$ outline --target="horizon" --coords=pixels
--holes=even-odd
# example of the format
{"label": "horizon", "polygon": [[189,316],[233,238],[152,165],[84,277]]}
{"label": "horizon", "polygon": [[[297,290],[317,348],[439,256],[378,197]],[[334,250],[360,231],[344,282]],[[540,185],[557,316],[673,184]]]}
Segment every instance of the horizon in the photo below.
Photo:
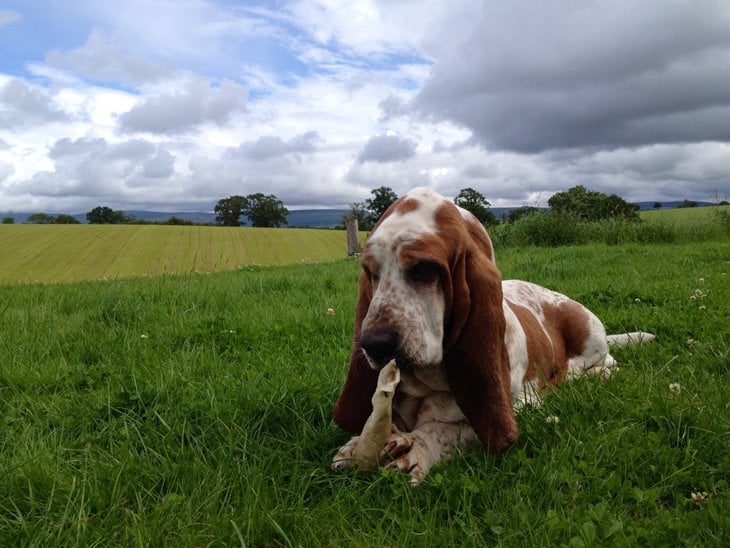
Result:
{"label": "horizon", "polygon": [[[135,217],[136,220],[152,220],[154,216],[202,215],[215,217],[215,213],[211,211],[192,210],[188,211],[169,210],[143,210],[131,209],[129,210],[119,210],[126,214],[143,214],[149,217]],[[671,200],[662,202],[657,200],[648,200],[630,203],[641,206],[641,210],[652,210],[655,203],[660,203],[663,209],[674,209],[685,201],[690,201],[695,203],[697,207],[708,207],[722,204],[706,201],[684,200]],[[52,216],[69,215],[80,220],[82,224],[87,224],[85,218],[86,212],[33,211],[9,211],[0,211],[0,216],[20,216],[25,219],[29,216],[35,214],[44,214]],[[289,209],[289,214],[294,213],[296,218],[296,213],[321,212],[325,214],[331,212],[341,213],[350,211],[350,208],[342,207],[321,207],[317,208],[305,208]],[[544,210],[549,209],[549,206],[512,205],[514,206],[491,206],[487,209],[504,215],[515,209],[534,207]]]}

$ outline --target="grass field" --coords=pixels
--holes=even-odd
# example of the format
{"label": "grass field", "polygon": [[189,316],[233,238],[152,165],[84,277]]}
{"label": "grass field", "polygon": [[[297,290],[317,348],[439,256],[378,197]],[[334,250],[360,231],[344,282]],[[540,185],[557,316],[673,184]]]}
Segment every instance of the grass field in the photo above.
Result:
{"label": "grass field", "polygon": [[526,278],[572,295],[596,311],[613,333],[641,329],[657,333],[656,343],[615,352],[622,369],[608,382],[582,378],[549,393],[540,409],[526,408],[517,416],[521,433],[517,444],[500,459],[483,452],[460,456],[434,470],[421,487],[411,489],[406,478],[394,473],[330,472],[328,461],[347,436],[330,423],[331,410],[345,375],[356,295],[357,261],[246,268],[228,272],[47,285],[29,284],[0,287],[0,538],[6,546],[205,546],[209,545],[360,546],[523,546],[568,545],[727,546],[730,542],[730,421],[729,372],[730,238],[688,244],[511,248],[496,252],[505,277]]}
{"label": "grass field", "polygon": [[199,226],[116,225],[0,225],[0,249],[3,253],[0,268],[0,283],[63,282],[191,272],[209,272],[235,269],[245,265],[270,265],[330,261],[345,257],[347,253],[346,238],[344,231],[305,229],[231,228]]}
{"label": "grass field", "polygon": [[640,216],[642,220],[656,222],[681,223],[691,222],[696,223],[702,223],[713,219],[718,213],[722,213],[726,214],[730,213],[730,206],[725,205],[721,206],[681,208],[646,210],[640,212]]}
{"label": "grass field", "polygon": [[[307,229],[230,228],[205,226],[111,225],[0,225],[0,283],[66,282],[125,278],[166,274],[225,271],[253,265],[275,265],[338,260],[346,255],[346,237],[343,231]],[[559,219],[554,223],[524,221],[510,225],[501,225],[490,230],[497,248],[534,244],[541,245],[598,242],[616,244],[631,243],[676,243],[711,240],[730,235],[730,206],[648,211],[640,213],[645,223],[601,222],[582,226]]]}

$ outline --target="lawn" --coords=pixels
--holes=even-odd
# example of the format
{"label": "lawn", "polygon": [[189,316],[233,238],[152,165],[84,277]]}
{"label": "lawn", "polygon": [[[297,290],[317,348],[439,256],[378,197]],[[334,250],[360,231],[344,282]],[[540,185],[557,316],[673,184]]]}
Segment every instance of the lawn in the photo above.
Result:
{"label": "lawn", "polygon": [[581,379],[552,390],[541,407],[519,412],[520,438],[500,459],[480,450],[435,468],[422,485],[413,489],[399,473],[330,472],[329,459],[348,436],[332,425],[329,414],[344,379],[351,336],[358,269],[357,261],[246,268],[214,274],[190,274],[47,285],[29,284],[0,287],[0,538],[4,545],[200,546],[204,545],[403,546],[664,545],[721,546],[730,543],[730,421],[729,372],[730,239],[687,244],[592,245],[557,248],[509,248],[496,253],[505,276],[528,279],[568,293],[591,307],[614,333],[642,329],[657,333],[656,343],[616,351],[622,369],[611,380]]}

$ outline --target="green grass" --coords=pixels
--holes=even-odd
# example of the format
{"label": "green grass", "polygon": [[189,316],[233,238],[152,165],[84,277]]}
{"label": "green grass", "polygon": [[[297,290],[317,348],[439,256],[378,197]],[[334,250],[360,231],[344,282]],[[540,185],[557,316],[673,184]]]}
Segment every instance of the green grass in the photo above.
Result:
{"label": "green grass", "polygon": [[[330,423],[330,411],[344,379],[350,343],[358,268],[356,261],[245,269],[215,274],[190,274],[98,282],[0,287],[0,537],[3,545],[73,546],[246,545],[362,546],[727,545],[730,540],[730,423],[728,323],[730,241],[726,240],[674,245],[579,246],[554,249],[514,248],[496,252],[505,277],[530,279],[579,298],[597,312],[612,332],[643,329],[657,333],[657,343],[616,351],[622,369],[609,382],[585,379],[562,385],[548,395],[540,409],[527,408],[517,416],[521,433],[517,444],[500,459],[483,452],[460,456],[438,468],[415,490],[399,473],[330,472],[328,461],[347,436]],[[691,500],[697,491],[709,494],[703,503]]]}
{"label": "green grass", "polygon": [[[113,279],[166,274],[226,271],[252,265],[278,265],[338,260],[346,255],[346,235],[342,230],[235,228],[204,226],[115,225],[27,225],[0,225],[0,283],[39,283]],[[629,243],[668,243],[712,240],[730,235],[730,207],[689,208],[642,212],[643,223],[628,223],[617,221],[582,223],[560,217],[542,215],[491,228],[490,233],[497,249],[527,245],[550,246],[599,242],[615,245]],[[362,232],[361,243],[367,235]]]}
{"label": "green grass", "polygon": [[310,262],[332,261],[347,256],[345,231],[303,229],[232,228],[203,226],[107,225],[0,225],[0,248],[2,255],[0,266],[0,283],[20,283],[95,280],[194,272],[208,272],[237,269],[245,265],[274,265]]}
{"label": "green grass", "polygon": [[656,221],[677,223],[698,222],[703,222],[710,221],[720,212],[730,213],[730,206],[724,205],[722,206],[699,207],[646,210],[640,212],[640,216],[642,220],[656,222]]}

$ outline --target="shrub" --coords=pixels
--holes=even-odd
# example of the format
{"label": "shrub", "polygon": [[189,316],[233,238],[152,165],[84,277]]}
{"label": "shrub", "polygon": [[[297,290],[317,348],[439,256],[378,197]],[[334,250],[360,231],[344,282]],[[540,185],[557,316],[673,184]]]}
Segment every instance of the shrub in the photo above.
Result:
{"label": "shrub", "polygon": [[587,190],[583,185],[578,185],[564,192],[558,192],[549,199],[548,203],[552,211],[568,214],[586,221],[595,221],[604,219],[619,218],[629,221],[639,221],[639,216],[637,212],[638,206],[634,206],[615,194],[607,195],[603,193]]}
{"label": "shrub", "polygon": [[721,227],[726,233],[730,233],[730,209],[724,209],[716,211],[716,217],[718,220]]}
{"label": "shrub", "polygon": [[545,213],[533,212],[522,217],[511,223],[505,223],[489,229],[490,235],[496,247],[525,246],[554,247],[564,245],[573,245],[589,243],[602,243],[610,245],[619,245],[628,243],[649,244],[699,242],[721,238],[730,234],[730,209],[719,209],[709,215],[675,218],[671,217],[664,220],[647,220],[636,222],[621,218],[587,221],[568,214],[551,211]]}
{"label": "shrub", "polygon": [[584,223],[583,229],[586,233],[586,240],[593,242],[600,242],[612,245],[618,245],[626,243],[671,243],[676,241],[677,237],[676,230],[669,225],[657,223],[652,224],[615,219],[608,219],[591,223]]}
{"label": "shrub", "polygon": [[550,212],[546,213],[533,213],[523,216],[513,223],[503,224],[491,232],[497,245],[505,245],[524,246],[531,245],[549,247],[582,243],[586,241],[584,233],[581,229],[582,222],[574,217],[563,213]]}

